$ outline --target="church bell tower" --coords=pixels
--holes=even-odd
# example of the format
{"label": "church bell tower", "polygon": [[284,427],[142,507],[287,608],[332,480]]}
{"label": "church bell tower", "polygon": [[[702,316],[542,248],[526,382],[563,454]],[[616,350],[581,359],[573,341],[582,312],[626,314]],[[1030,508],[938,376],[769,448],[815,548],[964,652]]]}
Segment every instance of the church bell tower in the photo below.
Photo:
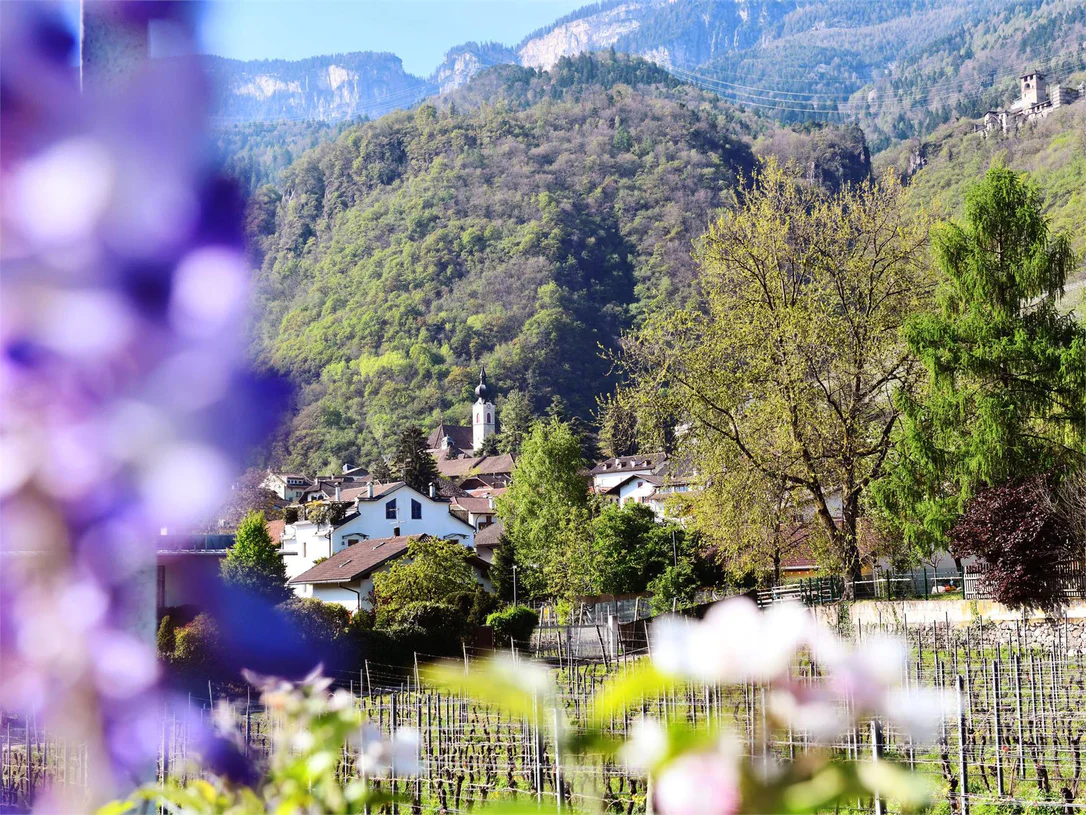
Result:
{"label": "church bell tower", "polygon": [[475,390],[477,399],[473,407],[473,443],[474,451],[478,453],[486,439],[496,431],[496,422],[495,407],[491,400],[491,394],[486,382],[485,368],[481,370],[479,383]]}

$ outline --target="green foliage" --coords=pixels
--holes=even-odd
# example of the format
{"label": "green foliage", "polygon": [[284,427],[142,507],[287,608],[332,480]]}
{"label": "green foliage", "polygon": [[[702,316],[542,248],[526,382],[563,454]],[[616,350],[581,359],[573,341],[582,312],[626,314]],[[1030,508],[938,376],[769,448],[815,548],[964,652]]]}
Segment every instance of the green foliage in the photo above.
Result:
{"label": "green foliage", "polygon": [[609,457],[619,457],[631,455],[637,452],[637,418],[635,412],[609,394],[599,399],[598,412],[599,431],[598,438],[602,455]]}
{"label": "green foliage", "polygon": [[429,494],[430,484],[436,484],[440,477],[435,460],[427,451],[427,439],[421,428],[415,425],[409,425],[402,430],[399,436],[391,465],[392,472],[395,478],[404,482],[408,486],[425,495]]}
{"label": "green foliage", "polygon": [[478,586],[474,594],[472,604],[467,616],[467,623],[474,626],[484,625],[489,615],[501,606],[501,602],[497,596],[486,591],[482,586]]}
{"label": "green foliage", "polygon": [[176,629],[170,614],[165,614],[160,622],[156,637],[156,648],[158,659],[168,661],[173,658],[176,645]]}
{"label": "green foliage", "polygon": [[268,533],[263,513],[254,511],[247,514],[238,527],[235,544],[231,547],[221,565],[222,578],[227,584],[273,603],[281,602],[289,596],[290,592],[286,585],[286,570],[282,558]]}
{"label": "green foliage", "polygon": [[511,643],[523,650],[529,647],[531,635],[539,621],[539,616],[533,609],[523,606],[511,606],[491,614],[486,619],[486,624],[493,629],[495,646],[500,647],[507,646]]}
{"label": "green foliage", "polygon": [[527,434],[534,419],[532,401],[524,391],[514,388],[498,403],[499,431],[497,435],[499,452],[504,453],[519,454],[524,438]]}
{"label": "green foliage", "polygon": [[[925,165],[910,179],[917,200],[937,202],[950,216],[961,217],[967,193],[994,162],[999,162],[1016,171],[1027,172],[1040,194],[1040,204],[1053,232],[1066,234],[1079,257],[1086,253],[1086,106],[1080,103],[1055,110],[1045,119],[1035,122],[1013,135],[973,133],[971,120],[942,128],[923,142]],[[1082,307],[1086,284],[1080,268],[1078,275],[1071,277],[1059,305],[1065,312],[1078,304],[1080,320],[1086,315]],[[879,164],[890,164],[907,171],[910,156],[918,147],[916,142],[910,142],[895,150],[888,150],[878,158]]]}
{"label": "green foliage", "polygon": [[[654,316],[630,342],[624,360],[633,384],[621,397],[646,420],[639,423],[643,433],[662,427],[661,415],[686,426],[679,452],[701,476],[702,488],[689,500],[694,528],[734,566],[736,575],[767,567],[766,530],[783,530],[805,510],[828,541],[836,562],[851,576],[859,576],[858,524],[869,483],[880,475],[897,415],[888,393],[892,383],[909,388],[917,374],[898,331],[905,320],[927,303],[926,222],[907,211],[904,191],[893,177],[826,195],[810,185],[795,171],[768,160],[740,208],[715,220],[700,249],[699,299],[693,307]],[[656,448],[663,439],[649,437],[647,443]]]}
{"label": "green foliage", "polygon": [[654,614],[665,613],[690,604],[694,599],[697,591],[700,587],[691,561],[686,560],[674,565],[668,565],[661,574],[649,582],[648,589],[653,595],[650,605]]}
{"label": "green foliage", "polygon": [[[512,567],[517,566],[518,570],[522,568],[517,561],[516,553],[513,542],[507,535],[503,534],[500,540],[500,544],[495,548],[489,576],[495,588],[496,596],[506,603],[512,603],[514,598],[514,581],[516,577]],[[524,591],[523,586],[518,584],[517,591]]]}
{"label": "green foliage", "polygon": [[1086,453],[1086,330],[1070,316],[1061,315],[1055,303],[1075,262],[1067,236],[1050,234],[1038,190],[1027,178],[997,164],[966,195],[964,223],[946,222],[933,233],[933,249],[942,278],[938,292],[938,311],[910,319],[905,332],[910,351],[922,361],[929,377],[923,392],[898,394],[904,418],[895,438],[893,468],[875,490],[875,498],[889,523],[899,527],[909,545],[923,555],[945,547],[947,532],[970,498],[987,487],[1066,467]]}
{"label": "green foliage", "polygon": [[593,524],[597,572],[593,582],[597,592],[619,594],[645,591],[651,581],[673,565],[678,559],[689,566],[693,557],[693,549],[682,527],[676,524],[658,524],[650,507],[628,500],[621,508],[616,504],[607,504]]}
{"label": "green foliage", "polygon": [[[265,257],[257,277],[254,340],[259,364],[289,373],[301,386],[300,408],[275,456],[284,467],[321,470],[332,461],[369,461],[392,452],[401,429],[410,423],[428,427],[442,417],[465,420],[478,363],[484,363],[499,395],[521,387],[531,401],[518,424],[501,415],[508,450],[515,450],[527,416],[541,414],[556,393],[566,399],[572,415],[589,418],[597,397],[615,384],[597,348],[614,348],[619,335],[659,302],[688,293],[694,270],[689,248],[712,210],[731,202],[738,175],[754,166],[742,121],[710,95],[676,83],[657,67],[632,58],[596,59],[585,57],[545,74],[517,68],[501,69],[453,95],[455,106],[424,117],[402,111],[356,127],[302,157],[283,173],[274,234],[258,241]],[[628,130],[637,147],[622,153],[612,149],[616,120]]]}
{"label": "green foliage", "polygon": [[312,501],[305,506],[305,516],[307,520],[320,526],[338,526],[351,506],[350,502],[336,501],[322,501]]}
{"label": "green foliage", "polygon": [[206,676],[211,672],[219,639],[218,628],[210,616],[205,613],[201,613],[189,623],[176,630],[172,665],[182,673],[193,677]]}
{"label": "green foliage", "polygon": [[374,575],[373,581],[378,613],[378,625],[384,627],[399,621],[400,616],[409,605],[422,602],[439,603],[448,601],[461,592],[474,592],[476,583],[471,567],[467,561],[471,554],[470,550],[455,541],[447,541],[429,537],[419,537],[409,541],[407,554],[392,564],[388,570]]}
{"label": "green foliage", "polygon": [[315,598],[305,598],[294,596],[279,607],[286,615],[303,640],[317,645],[332,643],[338,640],[346,631],[351,619],[351,614],[345,607],[337,603],[328,603]]}
{"label": "green foliage", "polygon": [[588,482],[583,472],[585,464],[577,438],[569,425],[556,418],[534,423],[514,469],[511,486],[497,501],[498,514],[504,523],[505,534],[513,543],[520,569],[518,573],[528,596],[541,595],[572,596],[590,591],[593,565],[591,525],[594,507],[589,497]]}

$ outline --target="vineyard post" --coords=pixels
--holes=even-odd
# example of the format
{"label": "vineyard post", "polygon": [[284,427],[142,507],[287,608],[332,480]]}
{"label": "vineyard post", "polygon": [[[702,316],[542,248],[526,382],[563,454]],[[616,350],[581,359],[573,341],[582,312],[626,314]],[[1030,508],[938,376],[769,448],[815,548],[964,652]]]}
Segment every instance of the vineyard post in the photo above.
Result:
{"label": "vineyard post", "polygon": [[367,697],[372,699],[372,687],[370,677],[368,659],[364,661],[365,676],[367,691]]}
{"label": "vineyard post", "polygon": [[992,700],[993,722],[995,757],[995,770],[997,791],[998,797],[1003,797],[1005,788],[1002,755],[1002,740],[1000,714],[1000,670],[999,661],[995,660],[992,664]]}
{"label": "vineyard post", "polygon": [[[394,692],[391,696],[390,711],[389,730],[390,738],[394,738],[398,725],[398,693]],[[397,815],[399,811],[396,799],[398,788],[396,768],[393,762],[390,762],[390,777],[392,798],[391,811],[392,815]],[[416,673],[417,671],[417,660],[416,662]]]}
{"label": "vineyard post", "polygon": [[555,760],[555,785],[557,808],[559,815],[562,811],[562,801],[563,793],[562,788],[561,765],[561,755],[560,744],[561,734],[559,728],[559,720],[558,705],[557,699],[553,711],[553,716],[555,740],[554,752]]}
{"label": "vineyard post", "polygon": [[[883,730],[880,722],[877,718],[871,719],[871,741],[872,763],[877,765],[881,759],[883,750]],[[885,815],[885,811],[881,797],[876,790],[874,800],[874,815]]]}
{"label": "vineyard post", "polygon": [[1024,778],[1025,772],[1024,745],[1023,719],[1021,681],[1021,652],[1016,652],[1013,656],[1015,679],[1016,716],[1017,722],[1017,745],[1018,765],[1017,772],[1019,778]]}
{"label": "vineyard post", "polygon": [[959,737],[959,815],[969,815],[968,786],[966,752],[965,748],[967,736],[965,712],[963,698],[965,690],[965,684],[963,676],[959,673],[956,677],[957,701],[957,713]]}

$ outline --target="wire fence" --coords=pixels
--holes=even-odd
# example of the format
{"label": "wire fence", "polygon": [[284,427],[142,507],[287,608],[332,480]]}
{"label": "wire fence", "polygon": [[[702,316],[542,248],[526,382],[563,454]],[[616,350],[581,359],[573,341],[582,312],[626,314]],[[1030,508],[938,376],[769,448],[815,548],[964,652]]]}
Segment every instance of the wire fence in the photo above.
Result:
{"label": "wire fence", "polygon": [[[1086,809],[1082,748],[1086,722],[1086,625],[1063,620],[1046,624],[857,626],[847,633],[860,642],[876,633],[894,633],[907,639],[912,656],[900,682],[905,689],[936,687],[961,700],[957,712],[944,721],[933,744],[916,743],[889,723],[866,720],[831,741],[819,741],[801,729],[767,731],[766,688],[753,684],[724,688],[693,684],[656,699],[645,699],[637,709],[609,721],[610,734],[625,738],[638,715],[685,722],[696,728],[722,728],[735,734],[753,760],[787,761],[816,748],[856,761],[872,760],[877,752],[933,779],[943,811],[962,813],[990,806],[1032,806],[1037,811]],[[486,705],[420,685],[416,672],[369,660],[360,671],[335,672],[336,683],[353,693],[362,712],[385,732],[409,725],[420,732],[420,773],[410,777],[383,776],[371,780],[409,803],[390,806],[389,812],[461,812],[498,800],[535,800],[575,811],[593,809],[630,815],[646,811],[646,778],[602,757],[586,763],[569,762],[555,736],[559,719],[577,731],[591,714],[592,696],[606,679],[646,656],[645,651],[619,642],[617,658],[606,662],[564,655],[551,663],[559,689],[556,707],[539,711],[538,724],[511,718]],[[86,746],[66,743],[34,720],[0,715],[0,804],[10,808],[31,807],[39,791],[53,785],[82,791],[88,788]],[[228,690],[212,683],[206,696],[194,694],[163,709],[156,772],[158,778],[190,779],[204,773],[195,757],[195,735]],[[245,697],[230,699],[245,752],[260,762],[268,755],[281,724],[274,713]],[[820,681],[817,667],[802,661],[793,665],[792,681],[802,684]],[[357,774],[355,748],[345,743],[339,769],[343,779]],[[857,800],[841,811],[874,811],[874,802]],[[468,666],[483,653],[465,650]]]}

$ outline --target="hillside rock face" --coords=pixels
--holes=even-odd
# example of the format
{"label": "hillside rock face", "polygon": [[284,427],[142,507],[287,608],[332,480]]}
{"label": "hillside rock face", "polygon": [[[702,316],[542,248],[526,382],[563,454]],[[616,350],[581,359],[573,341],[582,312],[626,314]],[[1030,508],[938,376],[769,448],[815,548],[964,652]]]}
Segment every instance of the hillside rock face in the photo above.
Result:
{"label": "hillside rock face", "polygon": [[497,43],[481,43],[469,42],[450,50],[431,77],[431,82],[436,85],[441,93],[449,92],[466,84],[474,76],[485,69],[499,64],[516,63],[518,58],[512,49]]}
{"label": "hillside rock face", "polygon": [[553,28],[527,40],[518,48],[517,57],[521,65],[547,71],[561,58],[575,56],[582,53],[604,49],[612,46],[624,36],[636,31],[641,26],[641,21],[659,3],[651,2],[629,2],[609,8],[587,16],[561,23]]}
{"label": "hillside rock face", "polygon": [[208,57],[209,71],[216,85],[216,96],[213,114],[220,122],[227,123],[259,120],[306,119],[333,121],[363,116],[378,116],[391,110],[408,106],[438,89],[430,81],[406,73],[399,57],[388,53],[361,52],[310,58],[299,61],[276,60],[242,61]]}

